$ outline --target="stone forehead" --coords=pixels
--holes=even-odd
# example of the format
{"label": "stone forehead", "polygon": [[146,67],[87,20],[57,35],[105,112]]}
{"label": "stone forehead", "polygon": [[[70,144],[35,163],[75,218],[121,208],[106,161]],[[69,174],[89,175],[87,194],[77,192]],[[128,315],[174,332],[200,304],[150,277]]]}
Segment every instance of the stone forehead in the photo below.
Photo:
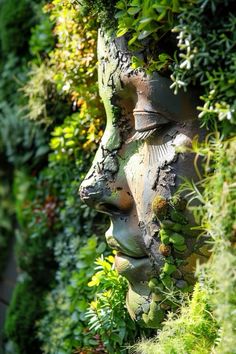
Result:
{"label": "stone forehead", "polygon": [[124,36],[120,37],[114,37],[114,35],[110,35],[107,33],[101,30],[99,30],[98,38],[99,48],[98,54],[99,60],[112,61],[113,61],[117,62],[118,68],[122,69],[126,68],[130,68],[131,66],[132,53],[128,50],[126,38]]}
{"label": "stone forehead", "polygon": [[98,66],[100,89],[100,93],[103,98],[102,91],[107,90],[107,96],[110,87],[112,93],[115,89],[118,90],[122,87],[122,78],[127,77],[136,77],[141,75],[141,77],[146,77],[145,69],[141,68],[136,69],[132,68],[132,57],[137,55],[139,56],[143,55],[141,53],[131,52],[128,48],[127,38],[124,36],[120,37],[116,37],[112,34],[99,30],[98,37],[98,60],[99,66]]}

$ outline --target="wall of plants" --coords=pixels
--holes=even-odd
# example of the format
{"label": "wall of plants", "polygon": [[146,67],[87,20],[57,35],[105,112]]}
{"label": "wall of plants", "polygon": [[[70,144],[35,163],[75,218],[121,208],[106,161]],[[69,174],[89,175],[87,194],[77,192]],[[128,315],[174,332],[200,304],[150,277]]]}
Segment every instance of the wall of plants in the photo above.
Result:
{"label": "wall of plants", "polygon": [[[236,152],[235,129],[236,120],[235,80],[236,58],[235,50],[236,16],[232,0],[95,0],[51,0],[3,0],[0,4],[0,68],[1,72],[0,97],[0,272],[3,271],[9,240],[15,236],[19,277],[8,312],[3,335],[4,343],[3,353],[24,354],[128,353],[161,354],[211,353],[236,354],[236,298],[235,249],[236,235],[235,214],[236,210],[235,161]],[[199,119],[209,132],[204,142],[193,144],[193,150],[203,167],[200,180],[196,185],[187,180],[182,186],[191,201],[200,200],[200,206],[189,205],[200,225],[201,232],[211,239],[212,256],[208,264],[199,266],[197,272],[197,283],[192,295],[184,297],[179,311],[169,314],[158,334],[137,327],[124,310],[127,281],[116,273],[113,263],[114,259],[103,240],[103,235],[109,221],[82,204],[78,196],[78,188],[90,165],[105,124],[104,110],[98,94],[96,66],[96,39],[98,27],[109,25],[118,36],[128,34],[130,49],[150,47],[149,55],[144,63],[134,56],[133,67],[145,67],[148,73],[156,70],[171,77],[173,91],[196,86],[199,92]],[[176,44],[171,51],[168,47],[169,40]]]}

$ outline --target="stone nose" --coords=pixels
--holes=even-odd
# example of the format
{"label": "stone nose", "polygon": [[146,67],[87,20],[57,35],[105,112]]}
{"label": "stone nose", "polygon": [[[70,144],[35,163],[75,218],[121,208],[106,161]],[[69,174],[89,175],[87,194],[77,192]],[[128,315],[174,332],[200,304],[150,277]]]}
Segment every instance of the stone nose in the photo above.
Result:
{"label": "stone nose", "polygon": [[82,200],[89,206],[99,211],[107,214],[111,216],[118,215],[127,214],[132,207],[133,203],[133,199],[130,193],[125,188],[116,186],[116,182],[114,182],[109,185],[108,181],[102,178],[89,177],[82,182],[79,193]]}
{"label": "stone nose", "polygon": [[95,178],[97,177],[92,175],[91,177],[85,179],[80,186],[79,195],[80,193],[80,198],[87,204],[91,207],[98,209],[97,208],[97,207],[101,202],[105,200],[111,196],[111,192],[106,182],[103,178]]}
{"label": "stone nose", "polygon": [[131,209],[133,205],[133,199],[131,194],[124,181],[119,178],[119,173],[114,179],[110,180],[106,177],[106,173],[103,174],[101,169],[98,174],[95,170],[91,175],[90,172],[82,183],[79,191],[81,199],[89,206],[99,211],[107,214],[111,216],[116,215],[127,214]]}

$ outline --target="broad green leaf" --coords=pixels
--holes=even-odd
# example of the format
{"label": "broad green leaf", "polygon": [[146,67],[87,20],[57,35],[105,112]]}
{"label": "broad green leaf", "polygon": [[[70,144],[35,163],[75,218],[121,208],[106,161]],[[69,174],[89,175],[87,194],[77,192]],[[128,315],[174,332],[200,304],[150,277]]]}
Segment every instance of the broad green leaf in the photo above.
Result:
{"label": "broad green leaf", "polygon": [[169,275],[170,275],[174,272],[177,270],[175,269],[177,269],[175,265],[171,264],[170,264],[166,262],[162,270],[163,272]]}
{"label": "broad green leaf", "polygon": [[118,1],[116,5],[115,6],[116,8],[121,10],[126,8],[125,2],[123,1]]}
{"label": "broad green leaf", "polygon": [[181,235],[177,233],[173,233],[170,237],[170,242],[171,242],[175,245],[183,245],[185,242],[185,238]]}
{"label": "broad green leaf", "polygon": [[115,15],[114,17],[118,19],[120,18],[124,18],[122,17],[127,16],[127,14],[126,10],[120,10],[122,11],[118,11]]}
{"label": "broad green leaf", "polygon": [[131,7],[127,10],[128,14],[133,15],[137,14],[140,10],[140,8],[138,7]]}
{"label": "broad green leaf", "polygon": [[185,244],[181,245],[174,244],[174,249],[180,252],[184,252],[187,248],[187,246]]}
{"label": "broad green leaf", "polygon": [[135,6],[139,6],[143,3],[142,2],[141,0],[132,0],[130,4],[130,5]]}

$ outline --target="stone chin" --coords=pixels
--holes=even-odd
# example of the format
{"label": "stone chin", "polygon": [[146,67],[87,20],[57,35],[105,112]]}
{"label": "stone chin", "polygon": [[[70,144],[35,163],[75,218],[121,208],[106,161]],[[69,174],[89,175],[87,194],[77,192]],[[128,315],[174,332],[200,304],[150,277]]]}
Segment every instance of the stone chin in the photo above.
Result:
{"label": "stone chin", "polygon": [[128,292],[126,298],[126,305],[129,313],[132,319],[140,323],[140,325],[150,328],[156,328],[160,327],[160,324],[164,317],[164,312],[159,305],[156,304],[156,295],[152,294],[152,293],[148,285],[150,278],[157,277],[157,273],[149,257],[137,258],[133,258],[129,256],[125,255],[121,253],[117,253],[115,260],[115,266],[119,274],[123,276],[127,279],[129,283],[129,287]]}
{"label": "stone chin", "polygon": [[[128,256],[118,252],[115,258],[115,266],[119,274],[123,276],[128,280],[129,286],[126,298],[126,305],[131,318],[139,323],[141,327],[156,328],[160,328],[163,320],[168,311],[172,311],[175,310],[172,303],[164,294],[167,290],[160,288],[161,281],[159,272],[153,261],[148,257],[136,258]],[[209,252],[208,247],[203,246],[198,249],[197,253],[191,253],[176,270],[173,278],[175,289],[180,291],[188,285],[188,289],[194,285],[194,273],[197,260],[201,263],[204,263],[209,257]]]}

